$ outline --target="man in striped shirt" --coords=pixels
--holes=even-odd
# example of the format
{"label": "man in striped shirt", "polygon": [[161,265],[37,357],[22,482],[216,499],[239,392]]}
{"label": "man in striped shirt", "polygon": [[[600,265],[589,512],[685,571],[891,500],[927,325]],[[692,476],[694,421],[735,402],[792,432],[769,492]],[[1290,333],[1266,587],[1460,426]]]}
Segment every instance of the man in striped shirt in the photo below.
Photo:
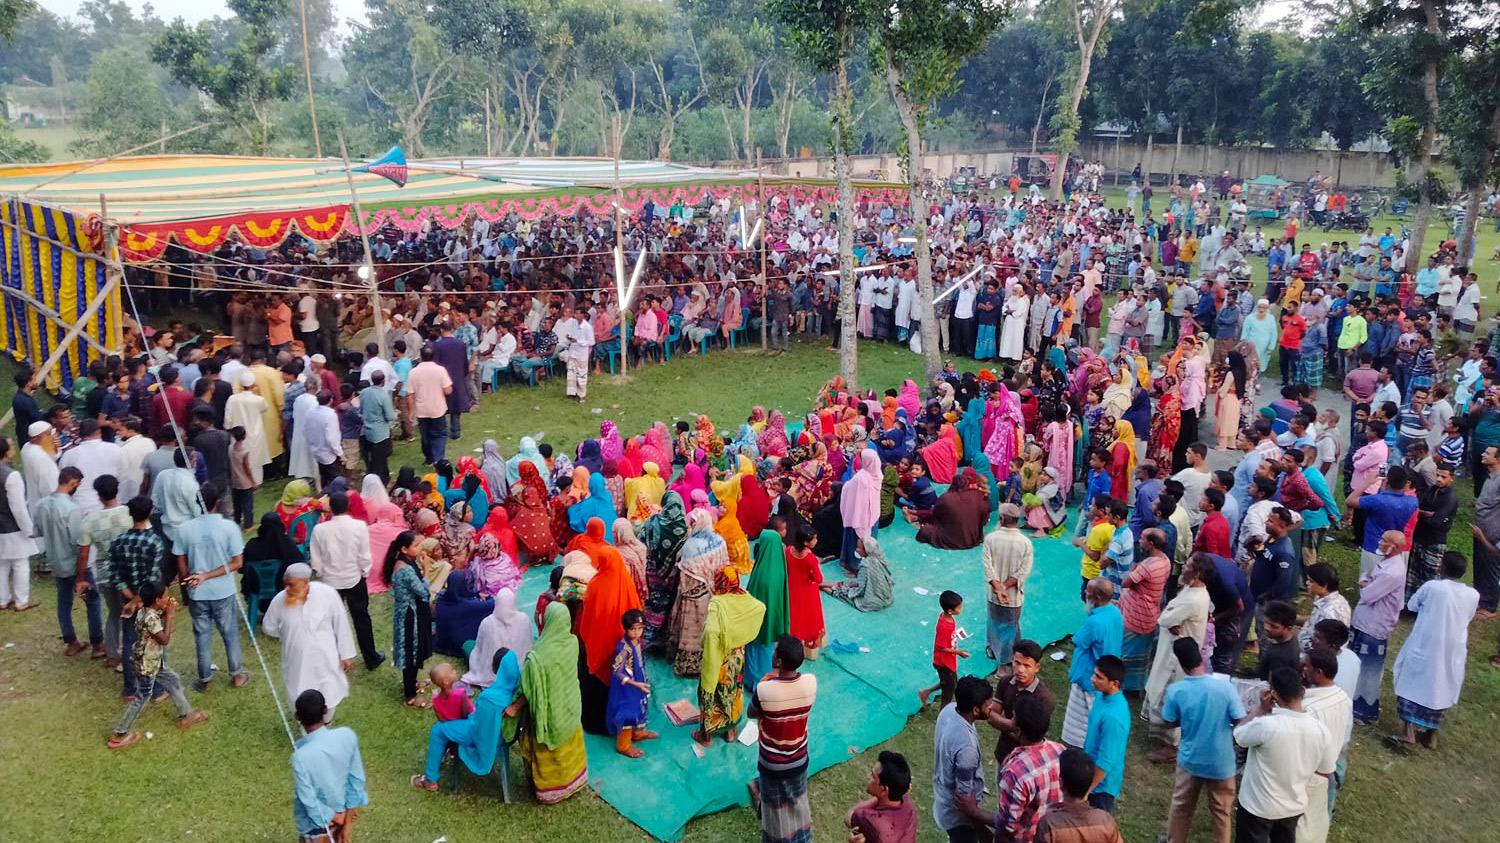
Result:
{"label": "man in striped shirt", "polygon": [[995,824],[995,843],[1030,843],[1034,840],[1038,823],[1049,805],[1063,801],[1059,773],[1059,759],[1065,747],[1061,744],[1046,739],[1051,720],[1049,711],[1038,698],[1027,696],[1016,700],[1014,721],[1020,734],[1021,744],[1009,754],[1000,767],[998,778],[999,801]]}
{"label": "man in striped shirt", "polygon": [[752,805],[757,804],[764,839],[775,841],[811,841],[812,816],[807,791],[808,741],[808,719],[816,696],[817,684],[815,675],[798,673],[805,657],[802,642],[789,635],[783,635],[777,642],[773,659],[773,670],[760,680],[752,695],[749,716],[759,721],[759,777],[751,787]]}

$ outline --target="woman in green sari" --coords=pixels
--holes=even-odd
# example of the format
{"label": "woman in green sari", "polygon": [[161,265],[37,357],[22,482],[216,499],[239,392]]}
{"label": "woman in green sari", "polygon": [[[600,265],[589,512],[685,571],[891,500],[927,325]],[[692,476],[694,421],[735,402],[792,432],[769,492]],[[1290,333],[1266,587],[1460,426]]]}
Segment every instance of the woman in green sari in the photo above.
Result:
{"label": "woman in green sari", "polygon": [[544,805],[562,801],[587,784],[587,767],[581,720],[582,706],[578,677],[579,644],[571,629],[571,615],[563,603],[553,602],[547,606],[540,633],[524,663],[521,679],[521,692],[506,711],[506,716],[514,716],[524,709],[525,730],[522,739],[522,750],[527,759],[537,799]]}
{"label": "woman in green sari", "polygon": [[745,649],[744,685],[747,691],[753,694],[759,679],[771,671],[775,644],[779,638],[790,632],[790,612],[784,544],[782,536],[774,526],[785,526],[779,517],[771,520],[773,526],[763,530],[757,539],[753,552],[754,566],[746,584],[746,592],[765,606],[765,612],[758,633]]}

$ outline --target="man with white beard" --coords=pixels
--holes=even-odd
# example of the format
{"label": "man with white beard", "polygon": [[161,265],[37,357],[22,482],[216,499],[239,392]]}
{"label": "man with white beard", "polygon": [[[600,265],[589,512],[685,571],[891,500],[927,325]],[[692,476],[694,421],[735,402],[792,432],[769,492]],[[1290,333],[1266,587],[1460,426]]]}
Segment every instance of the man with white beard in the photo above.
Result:
{"label": "man with white beard", "polygon": [[306,690],[314,689],[323,694],[330,716],[337,705],[348,696],[349,685],[345,674],[352,664],[356,650],[347,615],[337,590],[320,582],[311,582],[312,568],[303,562],[288,566],[284,576],[284,588],[272,601],[262,622],[262,629],[269,636],[280,639],[282,675],[289,698],[294,699]]}

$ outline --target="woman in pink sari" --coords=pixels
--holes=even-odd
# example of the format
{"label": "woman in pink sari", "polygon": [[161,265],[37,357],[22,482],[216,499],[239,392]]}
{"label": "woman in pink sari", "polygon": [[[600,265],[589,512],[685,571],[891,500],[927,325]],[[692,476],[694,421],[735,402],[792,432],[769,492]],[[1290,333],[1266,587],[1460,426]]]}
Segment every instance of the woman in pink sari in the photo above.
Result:
{"label": "woman in pink sari", "polygon": [[600,426],[600,432],[599,443],[602,460],[619,460],[624,454],[624,446],[616,424],[611,420],[604,420]]}
{"label": "woman in pink sari", "polygon": [[687,502],[691,502],[694,491],[702,491],[706,496],[708,490],[704,479],[705,473],[701,466],[695,463],[688,463],[683,466],[683,471],[677,482],[670,485],[669,490],[677,493]]}
{"label": "woman in pink sari", "polygon": [[1074,444],[1073,426],[1068,414],[1066,405],[1059,405],[1050,409],[1050,417],[1044,429],[1042,443],[1046,456],[1046,467],[1056,470],[1056,482],[1066,501],[1071,491],[1073,483]]}
{"label": "woman in pink sari", "polygon": [[993,474],[997,481],[1004,480],[1010,475],[1010,463],[1018,452],[1018,435],[1023,423],[1022,413],[1016,397],[1002,383],[997,385],[998,408],[993,432],[986,441],[984,451],[991,464]]}
{"label": "woman in pink sari", "polygon": [[899,406],[907,411],[908,419],[915,420],[920,413],[922,408],[920,394],[916,382],[906,378],[900,390],[898,400]]}
{"label": "woman in pink sari", "polygon": [[[410,528],[399,505],[386,501],[375,506],[368,529],[371,557],[383,559],[393,541],[403,532]],[[373,565],[367,575],[367,587],[370,594],[378,594],[389,590],[390,586],[383,578],[383,565]]]}
{"label": "woman in pink sari", "polygon": [[659,466],[665,466],[669,468],[673,463],[671,446],[666,426],[661,422],[657,422],[645,432],[641,450],[642,463],[651,462]]}
{"label": "woman in pink sari", "polygon": [[779,410],[770,412],[769,419],[764,429],[759,435],[757,443],[758,451],[762,457],[774,457],[778,458],[788,456],[789,442],[786,431],[784,415]]}

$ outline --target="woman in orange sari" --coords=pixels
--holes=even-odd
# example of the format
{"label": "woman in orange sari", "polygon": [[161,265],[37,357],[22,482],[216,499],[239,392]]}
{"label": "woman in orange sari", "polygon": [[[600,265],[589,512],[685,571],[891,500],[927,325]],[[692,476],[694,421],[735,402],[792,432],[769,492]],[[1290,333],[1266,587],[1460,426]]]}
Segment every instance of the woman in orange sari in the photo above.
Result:
{"label": "woman in orange sari", "polygon": [[1180,434],[1181,422],[1181,406],[1177,376],[1168,374],[1161,379],[1161,392],[1158,398],[1157,411],[1152,420],[1149,436],[1147,457],[1159,466],[1170,466],[1174,447]]}
{"label": "woman in orange sari", "polygon": [[937,440],[921,450],[921,456],[927,468],[928,474],[933,483],[950,484],[957,470],[961,446],[957,432],[953,425],[945,423]]}
{"label": "woman in orange sari", "polygon": [[583,533],[578,535],[569,546],[569,551],[580,551],[587,555],[597,572],[590,581],[576,625],[576,633],[584,651],[584,666],[579,673],[583,707],[582,720],[584,729],[592,734],[605,734],[605,715],[614,649],[624,634],[620,619],[627,610],[640,609],[642,605],[635,583],[618,550],[605,540],[605,523],[600,518],[590,518]]}

